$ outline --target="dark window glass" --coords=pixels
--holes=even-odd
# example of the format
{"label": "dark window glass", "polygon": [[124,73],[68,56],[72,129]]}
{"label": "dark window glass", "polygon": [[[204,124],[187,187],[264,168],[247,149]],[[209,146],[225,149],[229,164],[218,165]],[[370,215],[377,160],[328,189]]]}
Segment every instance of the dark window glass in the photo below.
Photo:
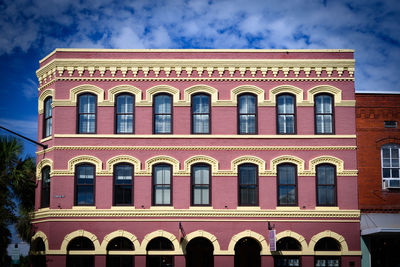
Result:
{"label": "dark window glass", "polygon": [[121,94],[116,97],[116,106],[115,110],[116,114],[115,113],[116,119],[116,133],[134,133],[134,96],[129,94]]}
{"label": "dark window glass", "polygon": [[333,104],[333,97],[330,95],[325,94],[321,94],[316,96],[315,97],[315,130],[316,134],[333,134],[334,132],[334,127]]}
{"label": "dark window glass", "polygon": [[87,164],[77,165],[75,174],[76,178],[76,182],[75,205],[94,205],[94,196],[95,174],[95,166]]}
{"label": "dark window glass", "polygon": [[79,95],[78,100],[79,109],[78,114],[78,133],[95,133],[96,131],[96,104],[97,100],[95,95],[89,94],[81,94],[83,95]]}
{"label": "dark window glass", "polygon": [[119,250],[119,251],[123,250],[127,250],[129,251],[134,250],[134,246],[132,242],[127,238],[123,237],[118,237],[113,239],[108,243],[107,248],[107,250]]}
{"label": "dark window glass", "polygon": [[44,102],[44,112],[43,131],[43,136],[44,138],[52,135],[52,97],[48,97]]}
{"label": "dark window glass", "polygon": [[210,133],[210,96],[205,94],[197,94],[193,96],[192,97],[192,133],[195,134],[205,134]]}
{"label": "dark window glass", "polygon": [[340,257],[330,256],[315,256],[315,260],[314,261],[315,265],[313,266],[318,267],[340,267],[341,265],[341,259]]}
{"label": "dark window glass", "polygon": [[76,237],[70,241],[67,247],[67,251],[74,250],[93,250],[95,249],[94,245],[90,239],[86,237]]}
{"label": "dark window glass", "polygon": [[400,145],[394,144],[388,144],[381,147],[381,155],[382,163],[381,161],[382,170],[383,188],[400,188]]}
{"label": "dark window glass", "polygon": [[109,251],[132,251],[134,250],[134,246],[132,242],[128,239],[124,237],[118,237],[113,239],[112,239],[107,246],[106,266],[109,267],[133,267],[134,265],[134,256],[132,255],[110,255]]}
{"label": "dark window glass", "polygon": [[327,164],[322,164],[317,166],[316,171],[317,169],[317,206],[336,206],[336,171],[334,166]]}
{"label": "dark window glass", "polygon": [[171,199],[172,197],[171,193],[172,189],[172,182],[171,165],[160,164],[153,167],[153,205],[171,205],[172,203]]}
{"label": "dark window glass", "polygon": [[327,237],[320,239],[315,245],[314,250],[317,251],[340,251],[341,249],[341,247],[337,240],[334,239],[329,237]]}
{"label": "dark window glass", "polygon": [[50,167],[44,167],[42,170],[41,177],[42,175],[41,194],[41,208],[49,207],[50,203]]}
{"label": "dark window glass", "polygon": [[192,167],[192,205],[210,205],[210,186],[211,182],[210,171],[210,166],[208,165],[198,164],[193,166]]}
{"label": "dark window glass", "polygon": [[244,164],[239,166],[239,206],[253,206],[258,205],[258,171],[257,166],[250,164]]}
{"label": "dark window glass", "polygon": [[37,238],[32,242],[31,247],[31,253],[30,258],[32,265],[32,267],[43,267],[47,266],[46,264],[45,245],[42,239],[43,238]]}
{"label": "dark window glass", "polygon": [[286,237],[279,239],[276,244],[277,250],[280,251],[301,251],[302,249],[300,244],[296,239],[289,237]]}
{"label": "dark window glass", "polygon": [[212,244],[208,239],[200,237],[195,238],[190,240],[186,247],[186,267],[214,267],[214,261],[213,252],[214,248]]}
{"label": "dark window glass", "polygon": [[245,238],[240,239],[236,244],[234,249],[235,253],[234,260],[234,267],[261,267],[261,255],[260,257],[261,247],[259,241],[256,240],[252,238],[245,237]]}
{"label": "dark window glass", "polygon": [[294,134],[296,130],[295,129],[295,119],[296,121],[295,114],[295,97],[292,95],[286,94],[282,94],[284,95],[279,95],[277,98],[277,130],[278,134]]}
{"label": "dark window glass", "polygon": [[238,97],[239,106],[238,111],[239,115],[238,113],[239,119],[238,117],[239,125],[239,134],[256,134],[257,132],[257,100],[256,96],[249,94],[243,94]]}
{"label": "dark window glass", "polygon": [[68,254],[66,258],[66,266],[81,267],[94,267],[94,255],[72,255],[71,256],[70,251],[85,251],[89,250],[91,251],[95,249],[93,244],[91,240],[85,237],[76,237],[70,241],[67,247]]}
{"label": "dark window glass", "polygon": [[296,167],[291,164],[279,164],[278,167],[278,205],[283,206],[290,206],[297,205],[297,180]]}
{"label": "dark window glass", "polygon": [[154,97],[154,104],[153,108],[154,118],[154,133],[157,134],[165,134],[172,133],[172,96],[167,94],[159,94]]}
{"label": "dark window glass", "polygon": [[[173,267],[174,265],[174,257],[171,255],[147,255],[146,258],[146,266],[149,267]],[[157,237],[159,238],[152,239],[148,244],[146,248],[147,251],[173,251],[174,247],[171,241],[163,237]]]}
{"label": "dark window glass", "polygon": [[114,205],[131,205],[133,202],[133,166],[129,164],[119,164],[114,167]]}

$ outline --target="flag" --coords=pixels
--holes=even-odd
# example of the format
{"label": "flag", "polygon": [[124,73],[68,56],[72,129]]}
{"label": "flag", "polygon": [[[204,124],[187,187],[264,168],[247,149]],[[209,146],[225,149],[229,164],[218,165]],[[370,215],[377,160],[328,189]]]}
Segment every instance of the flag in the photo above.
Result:
{"label": "flag", "polygon": [[184,240],[185,236],[186,235],[181,223],[180,221],[179,224],[179,238],[178,238],[180,243]]}

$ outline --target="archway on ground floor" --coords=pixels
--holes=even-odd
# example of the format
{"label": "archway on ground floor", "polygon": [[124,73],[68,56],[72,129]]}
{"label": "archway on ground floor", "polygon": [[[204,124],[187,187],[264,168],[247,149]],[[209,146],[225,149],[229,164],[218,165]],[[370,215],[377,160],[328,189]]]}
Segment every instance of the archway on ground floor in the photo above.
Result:
{"label": "archway on ground floor", "polygon": [[291,237],[283,237],[277,241],[276,246],[277,251],[273,252],[274,258],[274,266],[277,267],[289,267],[287,266],[300,267],[301,265],[301,259],[300,255],[292,255],[297,253],[300,254],[302,250],[302,247],[299,241]]}
{"label": "archway on ground floor", "polygon": [[109,242],[107,246],[106,267],[134,267],[134,255],[132,255],[132,251],[135,249],[133,243],[128,238],[124,237],[116,237]]}
{"label": "archway on ground floor", "polygon": [[146,249],[147,253],[146,260],[146,267],[174,267],[174,258],[173,254],[174,248],[173,243],[168,239],[164,237],[156,237],[150,241],[147,245]]}
{"label": "archway on ground floor", "polygon": [[45,244],[42,238],[41,237],[38,237],[32,242],[31,247],[31,254],[32,266],[35,267],[45,267],[46,265]]}
{"label": "archway on ground floor", "polygon": [[95,248],[93,242],[88,238],[83,236],[79,236],[72,239],[68,244],[67,248],[66,267],[94,267],[94,252]]}
{"label": "archway on ground floor", "polygon": [[261,267],[261,258],[260,254],[261,250],[261,247],[258,241],[250,237],[244,237],[237,242],[234,249],[235,251],[234,262],[234,266],[237,267]]}
{"label": "archway on ground floor", "polygon": [[[315,251],[314,264],[315,267],[340,267],[341,265],[341,257],[339,256],[334,256],[332,252],[336,252],[341,251],[341,246],[339,242],[335,239],[330,237],[325,237],[318,240],[319,241],[315,244],[314,251]],[[326,255],[323,254],[328,254]]]}
{"label": "archway on ground floor", "polygon": [[191,240],[190,240],[186,247],[186,267],[214,267],[214,258],[213,254],[214,248],[212,243],[208,239],[201,237],[197,237]]}

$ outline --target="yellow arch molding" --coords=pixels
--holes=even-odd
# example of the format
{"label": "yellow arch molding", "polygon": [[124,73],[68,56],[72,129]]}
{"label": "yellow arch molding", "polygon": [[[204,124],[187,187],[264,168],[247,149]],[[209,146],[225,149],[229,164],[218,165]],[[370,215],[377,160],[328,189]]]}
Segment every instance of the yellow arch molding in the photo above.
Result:
{"label": "yellow arch molding", "polygon": [[51,175],[52,170],[53,172],[54,165],[52,160],[48,158],[46,158],[42,160],[37,164],[36,170],[36,174],[37,180],[41,180],[41,171],[43,167],[48,166],[50,167],[50,177]]}
{"label": "yellow arch molding", "polygon": [[184,101],[190,105],[191,100],[191,96],[192,94],[201,93],[206,93],[210,95],[211,95],[211,103],[216,103],[218,100],[218,91],[216,88],[206,85],[196,85],[186,88],[184,91]]}
{"label": "yellow arch molding", "polygon": [[316,94],[323,93],[328,93],[333,95],[335,104],[340,104],[342,101],[342,91],[339,89],[333,86],[327,85],[321,85],[314,87],[307,91],[307,98],[310,103],[314,104],[314,97]]}
{"label": "yellow arch molding", "polygon": [[141,172],[140,171],[141,164],[140,161],[138,159],[129,155],[119,155],[109,159],[106,164],[106,172],[112,175],[113,173],[113,166],[119,163],[129,163],[133,165],[134,167],[135,173]]}
{"label": "yellow arch molding", "polygon": [[206,163],[210,165],[211,167],[212,174],[214,174],[218,172],[218,161],[215,159],[209,156],[203,155],[197,155],[189,158],[184,161],[184,172],[190,174],[191,168],[191,167],[193,164],[202,163]]}
{"label": "yellow arch molding", "polygon": [[[304,237],[301,235],[295,232],[288,230],[280,232],[276,236],[276,241],[285,237],[290,237],[296,239],[301,245],[302,249],[301,249],[303,252],[308,250],[308,246],[306,241]],[[301,253],[300,250],[299,253]]]}
{"label": "yellow arch molding", "polygon": [[130,240],[133,244],[135,253],[136,253],[141,250],[140,242],[138,240],[136,236],[129,232],[122,230],[117,230],[105,236],[102,243],[101,242],[100,252],[106,254],[107,252],[107,246],[112,239],[119,237],[124,237]]}
{"label": "yellow arch molding", "polygon": [[179,100],[180,96],[180,92],[177,88],[167,85],[158,85],[147,89],[146,94],[146,101],[151,102],[152,104],[154,95],[158,93],[168,93],[172,95],[173,97],[173,103],[177,103]]}
{"label": "yellow arch molding", "polygon": [[69,101],[75,105],[76,105],[77,101],[77,95],[84,92],[92,93],[96,95],[97,95],[97,102],[100,103],[104,102],[104,90],[96,86],[87,84],[82,84],[84,85],[80,85],[71,89],[70,90],[70,97]]}
{"label": "yellow arch molding", "polygon": [[349,252],[347,243],[342,235],[339,234],[329,230],[327,230],[322,232],[321,232],[313,236],[310,241],[308,246],[310,251],[314,251],[315,245],[319,240],[325,237],[329,237],[334,239],[338,241],[341,246],[341,252]]}
{"label": "yellow arch molding", "polygon": [[233,255],[235,254],[235,250],[234,249],[236,244],[239,240],[243,238],[248,237],[252,238],[258,241],[261,247],[260,255],[267,255],[269,252],[269,247],[264,237],[260,234],[256,232],[250,230],[246,230],[237,234],[232,237],[228,247],[228,251],[229,255]]}
{"label": "yellow arch molding", "polygon": [[135,102],[137,103],[142,101],[142,91],[136,87],[129,85],[118,85],[108,90],[108,99],[109,103],[114,103],[115,101],[115,96],[120,93],[130,93],[134,95],[135,97]]}
{"label": "yellow arch molding", "polygon": [[70,233],[65,236],[63,241],[61,245],[60,252],[63,254],[67,254],[67,247],[69,242],[73,239],[77,237],[86,237],[90,239],[93,243],[95,248],[94,252],[100,252],[100,244],[98,239],[95,235],[90,232],[83,230],[77,230],[75,231]]}
{"label": "yellow arch molding", "polygon": [[280,156],[271,160],[270,162],[271,168],[271,172],[276,175],[277,173],[277,165],[281,164],[282,163],[291,163],[297,165],[297,171],[298,175],[302,175],[304,171],[304,160],[295,156],[289,155],[284,155]]}
{"label": "yellow arch molding", "polygon": [[237,174],[238,172],[238,167],[240,164],[247,163],[251,163],[257,165],[259,169],[258,172],[261,173],[265,172],[265,164],[266,164],[264,160],[258,157],[249,155],[244,155],[246,156],[241,156],[232,160],[231,163],[231,169],[233,173]]}
{"label": "yellow arch molding", "polygon": [[311,159],[309,163],[309,167],[311,174],[316,174],[316,167],[318,164],[327,163],[331,164],[336,166],[336,170],[337,174],[342,173],[344,170],[344,161],[336,157],[330,156],[324,155],[326,156],[321,156]]}
{"label": "yellow arch molding", "polygon": [[88,155],[80,155],[69,160],[68,163],[68,170],[70,173],[74,173],[75,171],[75,165],[79,164],[80,163],[91,163],[95,165],[96,167],[96,174],[97,174],[101,173],[102,169],[102,161],[96,157]]}
{"label": "yellow arch molding", "polygon": [[201,230],[197,230],[186,235],[185,238],[186,242],[184,243],[183,244],[182,249],[185,255],[186,253],[186,247],[189,242],[193,239],[198,237],[202,237],[208,239],[212,244],[214,248],[213,255],[217,254],[221,251],[219,243],[216,236],[206,231]]}
{"label": "yellow arch molding", "polygon": [[173,172],[174,174],[178,172],[179,170],[179,161],[176,159],[172,157],[164,155],[159,155],[161,156],[156,156],[146,160],[145,164],[146,172],[151,174],[152,172],[152,167],[154,164],[161,163],[167,163],[172,165],[173,167]]}
{"label": "yellow arch molding", "polygon": [[141,244],[141,248],[145,251],[148,244],[151,240],[157,237],[162,237],[166,238],[171,241],[174,247],[174,253],[179,253],[179,246],[180,248],[179,242],[176,237],[176,236],[171,233],[168,232],[163,230],[159,230],[155,231],[146,235],[143,240]]}
{"label": "yellow arch molding", "polygon": [[51,88],[44,90],[40,95],[38,99],[38,113],[41,114],[44,112],[44,101],[47,97],[51,96],[53,99],[54,102],[55,90],[53,89],[49,89]]}
{"label": "yellow arch molding", "polygon": [[264,90],[259,87],[251,85],[244,85],[233,88],[231,91],[231,96],[230,94],[231,100],[230,100],[233,104],[237,104],[237,96],[243,93],[252,93],[256,95],[258,104],[260,104],[264,102],[265,98],[264,94]]}
{"label": "yellow arch molding", "polygon": [[296,103],[298,104],[303,102],[303,90],[297,87],[289,85],[281,85],[270,90],[269,93],[269,100],[272,104],[276,105],[276,97],[278,94],[285,93],[290,93],[295,95],[296,97]]}
{"label": "yellow arch molding", "polygon": [[41,231],[37,231],[39,232],[36,232],[34,236],[31,239],[31,243],[38,238],[41,238],[43,241],[45,245],[45,252],[49,251],[49,248],[48,239],[45,233]]}

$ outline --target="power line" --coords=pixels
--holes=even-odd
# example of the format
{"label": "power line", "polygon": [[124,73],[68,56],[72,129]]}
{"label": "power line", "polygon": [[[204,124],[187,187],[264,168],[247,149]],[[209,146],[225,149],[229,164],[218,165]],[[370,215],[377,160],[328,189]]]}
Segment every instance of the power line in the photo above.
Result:
{"label": "power line", "polygon": [[49,146],[35,141],[29,138],[17,133],[2,126],[0,126],[0,128],[9,132],[22,138],[35,144],[40,146],[44,149],[47,149],[48,147]]}

